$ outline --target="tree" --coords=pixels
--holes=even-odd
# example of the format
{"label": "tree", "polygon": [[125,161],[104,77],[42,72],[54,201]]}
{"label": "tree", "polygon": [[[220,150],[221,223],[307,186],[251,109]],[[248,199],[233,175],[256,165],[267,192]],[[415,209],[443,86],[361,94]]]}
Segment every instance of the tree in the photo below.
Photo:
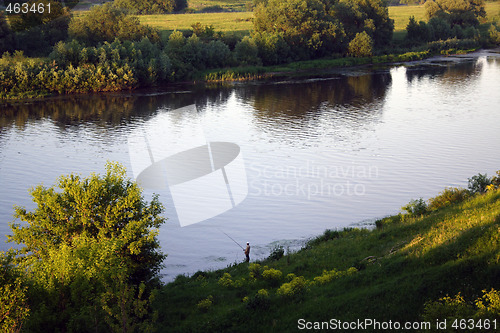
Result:
{"label": "tree", "polygon": [[[184,8],[177,9],[176,7],[182,7],[183,5],[182,1],[176,0],[114,0],[114,5],[118,8],[126,9],[132,14],[164,14],[173,12],[175,8],[175,10],[180,10]],[[187,2],[186,5],[187,8]]]}
{"label": "tree", "polygon": [[335,53],[346,53],[349,41],[355,38],[356,34],[365,31],[371,38],[375,46],[379,47],[387,44],[391,41],[394,23],[389,17],[386,3],[382,0],[269,0],[256,2],[254,13],[254,28],[257,33],[281,34],[298,58],[316,57]]}
{"label": "tree", "polygon": [[260,3],[255,7],[254,14],[254,27],[256,32],[281,33],[283,37],[297,58],[302,59],[328,54],[335,50],[335,48],[342,40],[344,35],[337,20],[327,13],[325,5],[321,0],[268,0],[270,1]]}
{"label": "tree", "polygon": [[[159,250],[160,246],[157,239],[158,229],[165,219],[160,216],[163,208],[156,197],[149,203],[145,202],[137,184],[125,178],[125,169],[117,164],[108,163],[103,177],[94,174],[85,179],[78,175],[61,176],[56,187],[46,188],[39,185],[30,191],[37,208],[32,212],[20,207],[15,207],[15,217],[25,223],[11,223],[13,234],[8,236],[9,241],[23,245],[16,253],[16,263],[33,285],[28,292],[32,311],[28,325],[43,330],[68,330],[78,327],[87,331],[101,331],[117,312],[126,320],[120,322],[124,331],[139,322],[144,322],[148,315],[149,298],[160,283],[158,274],[165,256]],[[116,311],[112,311],[109,304],[110,299],[118,299],[121,307]]]}
{"label": "tree", "polygon": [[373,42],[369,35],[364,31],[363,32],[356,34],[355,38],[350,42],[348,47],[348,51],[351,56],[358,57],[368,57],[372,55]]}
{"label": "tree", "polygon": [[72,19],[69,25],[69,36],[82,42],[89,44],[95,44],[106,41],[112,42],[116,38],[123,40],[133,40],[137,41],[145,37],[152,41],[159,41],[159,33],[154,29],[140,24],[139,19],[128,15],[124,10],[114,7],[109,3],[99,6],[94,6],[84,17]]}
{"label": "tree", "polygon": [[3,12],[0,12],[0,55],[7,51],[11,51],[13,50],[14,38],[13,34],[7,22],[6,17]]}
{"label": "tree", "polygon": [[69,13],[68,9],[64,7],[60,1],[54,0],[29,0],[27,3],[29,9],[33,6],[43,5],[46,9],[50,3],[50,13],[47,9],[42,12],[38,12],[28,11],[27,13],[23,13],[15,15],[10,15],[10,20],[13,30],[18,31],[27,30],[31,28],[36,27],[47,24],[63,16],[69,17]]}
{"label": "tree", "polygon": [[426,15],[429,19],[436,17],[447,20],[452,25],[471,26],[477,26],[479,23],[479,18],[486,16],[484,0],[429,0],[425,2]]}

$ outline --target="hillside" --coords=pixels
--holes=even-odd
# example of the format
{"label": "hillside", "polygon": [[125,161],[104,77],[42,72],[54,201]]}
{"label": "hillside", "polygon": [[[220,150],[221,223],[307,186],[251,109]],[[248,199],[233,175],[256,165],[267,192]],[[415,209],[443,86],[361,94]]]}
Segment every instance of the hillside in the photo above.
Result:
{"label": "hillside", "polygon": [[[486,318],[496,318],[495,325],[500,324],[500,311],[498,293],[492,292],[498,298],[486,301],[486,309],[479,311],[472,302],[483,296],[483,290],[500,289],[500,189],[454,204],[448,204],[423,216],[398,215],[381,219],[374,230],[349,229],[342,231],[326,231],[324,235],[312,240],[301,251],[284,256],[279,259],[250,264],[242,263],[214,272],[199,272],[191,277],[180,276],[172,283],[165,286],[155,302],[159,315],[158,331],[179,332],[225,331],[238,332],[291,332],[315,323],[335,319],[345,322],[372,319],[382,322],[402,323],[428,320],[432,325],[448,317],[448,329],[455,319]],[[423,316],[426,302],[435,301],[447,295],[451,297],[446,305],[439,302],[427,307],[427,315]],[[371,327],[363,327],[368,331],[378,331]]]}

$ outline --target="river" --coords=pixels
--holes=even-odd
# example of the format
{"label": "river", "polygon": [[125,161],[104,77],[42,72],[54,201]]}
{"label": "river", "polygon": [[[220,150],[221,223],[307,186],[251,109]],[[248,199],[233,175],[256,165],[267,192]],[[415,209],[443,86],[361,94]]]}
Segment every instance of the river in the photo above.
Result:
{"label": "river", "polygon": [[[484,50],[464,56],[434,58],[417,62],[388,66],[341,69],[306,78],[216,85],[178,85],[163,89],[79,96],[67,96],[0,106],[0,250],[8,249],[13,244],[3,242],[10,231],[14,204],[34,209],[28,190],[39,183],[50,187],[61,174],[77,173],[88,175],[92,172],[102,173],[108,160],[123,163],[131,179],[156,160],[210,143],[215,162],[217,142],[224,142],[222,149],[233,149],[225,168],[226,184],[207,177],[205,182],[185,181],[185,188],[161,187],[144,190],[145,200],[157,192],[166,209],[167,222],[161,227],[159,237],[163,251],[168,254],[162,274],[165,281],[170,281],[179,274],[191,274],[199,270],[216,269],[244,260],[243,252],[235,242],[242,246],[248,241],[251,245],[251,260],[264,259],[277,244],[296,251],[308,239],[328,229],[340,229],[348,226],[371,227],[376,219],[399,212],[401,207],[412,199],[433,197],[447,186],[467,186],[467,178],[479,173],[494,174],[500,167],[500,53]],[[230,204],[214,201],[219,189],[231,194]],[[134,139],[149,138],[146,149],[139,149]],[[183,218],[195,211],[199,215],[185,224]],[[209,211],[214,202],[222,204],[216,213]],[[140,153],[150,152],[151,162]],[[183,191],[183,200],[175,199]]]}

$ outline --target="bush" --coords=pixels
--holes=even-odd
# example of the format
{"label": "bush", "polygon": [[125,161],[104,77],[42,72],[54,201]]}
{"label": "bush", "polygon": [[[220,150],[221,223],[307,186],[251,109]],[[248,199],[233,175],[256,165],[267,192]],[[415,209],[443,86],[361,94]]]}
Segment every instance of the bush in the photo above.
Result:
{"label": "bush", "polygon": [[270,300],[268,291],[265,289],[260,289],[256,294],[254,297],[250,298],[247,297],[245,300],[247,308],[253,310],[265,310],[269,308],[270,304]]}
{"label": "bush", "polygon": [[428,210],[436,210],[443,207],[447,206],[453,203],[460,202],[464,200],[469,196],[469,192],[465,189],[461,188],[447,188],[441,192],[438,196],[429,199]]}
{"label": "bush", "polygon": [[334,269],[330,271],[324,270],[321,276],[315,277],[313,280],[314,283],[319,284],[325,284],[330,282],[341,277],[351,275],[357,272],[359,270],[354,267],[350,267],[347,271],[338,271]]}
{"label": "bush", "polygon": [[284,250],[283,246],[279,245],[275,245],[267,259],[270,260],[277,260],[281,259],[284,255]]}
{"label": "bush", "polygon": [[491,184],[491,179],[487,177],[487,174],[483,174],[479,173],[478,175],[472,176],[472,177],[468,179],[468,187],[469,191],[473,194],[480,193],[485,193],[486,191],[487,186]]}
{"label": "bush", "polygon": [[210,295],[205,299],[204,299],[197,303],[197,307],[200,311],[205,312],[206,312],[212,307],[213,303],[213,297],[214,296]]}
{"label": "bush", "polygon": [[293,275],[290,282],[282,284],[277,291],[277,295],[286,298],[293,298],[302,296],[306,292],[307,288],[307,280],[302,276],[297,277]]}
{"label": "bush", "polygon": [[446,319],[452,322],[456,319],[472,318],[479,319],[496,319],[500,318],[500,294],[496,289],[491,289],[488,293],[486,290],[482,290],[483,296],[475,300],[475,302],[467,302],[459,293],[453,298],[448,296],[441,298],[437,301],[427,302],[424,307],[423,319],[429,321]]}
{"label": "bush", "polygon": [[235,53],[237,61],[242,65],[260,65],[261,62],[258,56],[258,47],[254,39],[246,35],[241,41],[236,44],[235,49]]}
{"label": "bush", "polygon": [[370,36],[364,31],[360,33],[357,33],[354,39],[349,43],[348,48],[348,54],[355,57],[367,57],[372,56],[373,50],[373,42]]}
{"label": "bush", "polygon": [[218,280],[218,284],[221,286],[228,288],[233,286],[234,284],[234,283],[230,274],[226,272],[227,273],[224,273],[222,277]]}
{"label": "bush", "polygon": [[255,41],[258,48],[258,56],[262,61],[263,65],[274,65],[287,62],[290,60],[291,52],[290,46],[286,42],[284,38],[282,33],[277,32],[273,33],[265,32],[262,32],[254,34],[253,38]]}
{"label": "bush", "polygon": [[427,205],[423,198],[421,198],[417,200],[412,200],[406,205],[402,207],[402,210],[406,211],[410,216],[419,216],[425,214],[427,211]]}
{"label": "bush", "polygon": [[282,276],[282,272],[280,270],[276,270],[276,269],[271,268],[269,269],[265,269],[262,273],[263,280],[264,279],[268,281],[273,285],[277,285],[277,283],[281,280]]}
{"label": "bush", "polygon": [[257,279],[261,277],[262,275],[262,269],[260,264],[256,263],[250,263],[248,267],[249,271],[249,276],[254,279]]}

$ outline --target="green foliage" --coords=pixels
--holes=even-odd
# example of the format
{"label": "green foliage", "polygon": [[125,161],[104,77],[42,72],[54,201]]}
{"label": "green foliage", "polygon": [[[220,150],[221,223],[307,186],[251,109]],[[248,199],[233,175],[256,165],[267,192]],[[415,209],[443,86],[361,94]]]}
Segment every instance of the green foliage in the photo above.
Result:
{"label": "green foliage", "polygon": [[258,32],[253,35],[253,39],[254,39],[258,48],[258,55],[264,65],[274,65],[287,62],[289,61],[291,54],[290,47],[285,40],[283,32]]}
{"label": "green foliage", "polygon": [[152,41],[158,41],[159,37],[158,33],[155,29],[139,24],[139,18],[127,15],[125,11],[118,8],[114,7],[109,3],[98,6],[93,6],[90,11],[82,17],[74,18],[70,21],[68,30],[70,37],[87,44],[92,45],[96,45],[97,43],[106,41],[111,42],[118,38],[122,40],[131,40],[138,41],[146,37]]}
{"label": "green foliage", "polygon": [[491,24],[489,28],[488,33],[489,40],[492,44],[496,44],[496,45],[500,44],[500,32],[497,27],[493,24]]}
{"label": "green foliage", "polygon": [[271,268],[267,268],[269,269],[264,269],[264,271],[262,273],[262,278],[265,280],[270,282],[272,286],[278,285],[279,282],[282,278],[282,272],[279,270]]}
{"label": "green foliage", "polygon": [[465,299],[458,293],[454,298],[448,296],[441,298],[437,301],[429,302],[425,304],[423,318],[425,320],[430,320],[434,321],[438,319],[442,320],[446,319],[451,322],[454,319],[472,318],[473,310],[471,306],[465,302]]}
{"label": "green foliage", "polygon": [[262,268],[260,264],[256,263],[249,263],[248,267],[249,273],[250,278],[255,279],[259,279],[262,275]]}
{"label": "green foliage", "polygon": [[468,187],[469,191],[473,194],[480,193],[485,193],[486,191],[487,186],[491,184],[491,179],[486,175],[488,174],[483,174],[479,173],[478,175],[472,176],[472,177],[468,179]]}
{"label": "green foliage", "polygon": [[235,51],[236,60],[242,65],[259,65],[261,62],[258,56],[259,51],[255,39],[248,36],[245,36],[241,41],[236,44]]}
{"label": "green foliage", "polygon": [[[173,12],[175,8],[175,10],[180,10],[187,7],[187,2],[184,7],[182,7],[185,4],[175,0],[114,0],[114,7],[125,9],[132,14],[137,14],[141,15],[148,14],[165,14]],[[175,7],[179,7],[183,8],[178,9]],[[179,4],[176,3],[179,2]]]}
{"label": "green foliage", "polygon": [[391,41],[394,25],[393,21],[389,18],[387,8],[382,0],[329,1],[323,0],[271,0],[257,3],[254,10],[254,28],[257,33],[265,32],[273,34],[280,33],[290,48],[295,59],[308,59],[336,53],[347,53],[348,42],[353,40],[358,33],[367,33],[375,47],[386,45]]}
{"label": "green foliage", "polygon": [[406,211],[410,216],[419,216],[425,214],[428,210],[428,208],[426,202],[422,199],[424,198],[420,198],[416,200],[411,200],[408,204],[402,207],[402,210]]}
{"label": "green foliage", "polygon": [[325,284],[342,277],[347,276],[354,274],[358,271],[355,267],[350,267],[348,270],[344,271],[338,271],[334,269],[329,271],[325,270],[323,272],[321,276],[314,277],[313,281],[312,283],[321,285]]}
{"label": "green foliage", "polygon": [[191,25],[191,26],[193,30],[193,34],[194,34],[201,38],[205,40],[213,39],[215,35],[215,30],[213,26],[214,25],[207,25],[203,26],[200,22],[197,22]]}
{"label": "green foliage", "polygon": [[255,296],[246,299],[246,308],[250,310],[266,310],[268,309],[270,305],[270,301],[269,292],[265,289],[262,289],[258,290]]}
{"label": "green foliage", "polygon": [[221,286],[228,288],[232,287],[234,284],[234,282],[233,282],[230,274],[226,272],[225,272],[222,277],[218,280],[218,284]]}
{"label": "green foliage", "polygon": [[445,20],[453,26],[457,24],[463,26],[467,26],[471,25],[476,26],[479,24],[479,19],[486,16],[484,0],[465,0],[461,1],[447,0],[427,0],[425,3],[426,14],[429,19],[437,17]]}
{"label": "green foliage", "polygon": [[489,292],[483,289],[483,296],[476,300],[475,304],[477,308],[476,317],[481,318],[500,318],[500,292],[492,288]]}
{"label": "green foliage", "polygon": [[271,251],[270,255],[268,256],[268,260],[278,260],[282,258],[284,254],[285,251],[282,245],[276,245]]}
{"label": "green foliage", "polygon": [[22,279],[22,273],[18,270],[13,262],[14,258],[12,251],[7,253],[3,252],[0,252],[0,331],[5,332],[19,332],[29,314],[30,309],[27,300],[27,287]]}
{"label": "green foliage", "polygon": [[284,298],[294,298],[303,296],[307,290],[307,280],[302,276],[296,277],[296,276],[291,279],[291,281],[283,284],[279,287],[277,291],[277,295]]}
{"label": "green foliage", "polygon": [[439,209],[450,205],[454,203],[462,202],[469,197],[469,193],[466,189],[460,188],[445,188],[440,194],[435,197],[429,199],[428,210],[431,211]]}
{"label": "green foliage", "polygon": [[69,17],[69,11],[64,7],[60,1],[48,0],[29,0],[27,2],[28,8],[32,8],[33,4],[34,6],[43,5],[46,9],[50,3],[50,13],[47,9],[43,13],[30,11],[26,13],[21,13],[17,15],[10,15],[10,23],[13,30],[18,31],[26,30],[46,24],[47,24],[57,19],[59,19],[63,16]]}
{"label": "green foliage", "polygon": [[15,217],[24,223],[10,223],[14,235],[8,235],[9,241],[22,245],[17,251],[15,261],[32,285],[28,291],[31,308],[31,314],[26,325],[28,329],[67,330],[102,331],[106,325],[122,330],[148,326],[148,321],[154,317],[150,309],[152,290],[160,285],[158,274],[165,256],[159,251],[158,228],[165,220],[160,215],[163,208],[156,197],[149,204],[143,200],[140,188],[133,182],[125,178],[125,169],[119,165],[108,163],[106,174],[102,177],[94,174],[85,179],[78,175],[61,176],[56,186],[48,188],[37,186],[30,192],[37,207],[32,212],[20,207],[15,207]]}
{"label": "green foliage", "polygon": [[3,11],[0,11],[0,54],[3,54],[4,52],[11,51],[13,50],[14,36],[14,35],[8,23],[7,22],[6,17]]}
{"label": "green foliage", "polygon": [[354,39],[349,43],[348,48],[348,54],[355,57],[367,57],[372,56],[373,50],[373,42],[370,36],[364,31],[360,33],[357,33]]}
{"label": "green foliage", "polygon": [[[455,297],[446,296],[438,300],[425,303],[423,318],[424,320],[431,321],[447,319],[447,321],[452,323],[455,320],[463,320],[464,318],[485,319],[500,319],[500,293],[496,290],[492,288],[488,293],[486,290],[482,290],[483,295],[474,302],[467,302],[459,292]],[[448,331],[453,331],[449,329]]]}
{"label": "green foliage", "polygon": [[205,312],[206,312],[212,307],[213,303],[213,297],[214,296],[210,295],[205,299],[204,299],[197,303],[197,307],[200,311]]}
{"label": "green foliage", "polygon": [[254,10],[254,27],[256,32],[278,33],[282,33],[285,40],[290,47],[296,58],[301,59],[307,59],[314,57],[321,56],[333,51],[337,45],[341,42],[344,35],[337,20],[327,14],[324,4],[319,0],[270,0],[266,3],[261,3],[256,6]]}
{"label": "green foliage", "polygon": [[416,22],[415,17],[411,16],[408,23],[406,27],[407,34],[406,39],[413,43],[421,43],[429,41],[432,39],[432,32],[429,26],[424,21]]}

